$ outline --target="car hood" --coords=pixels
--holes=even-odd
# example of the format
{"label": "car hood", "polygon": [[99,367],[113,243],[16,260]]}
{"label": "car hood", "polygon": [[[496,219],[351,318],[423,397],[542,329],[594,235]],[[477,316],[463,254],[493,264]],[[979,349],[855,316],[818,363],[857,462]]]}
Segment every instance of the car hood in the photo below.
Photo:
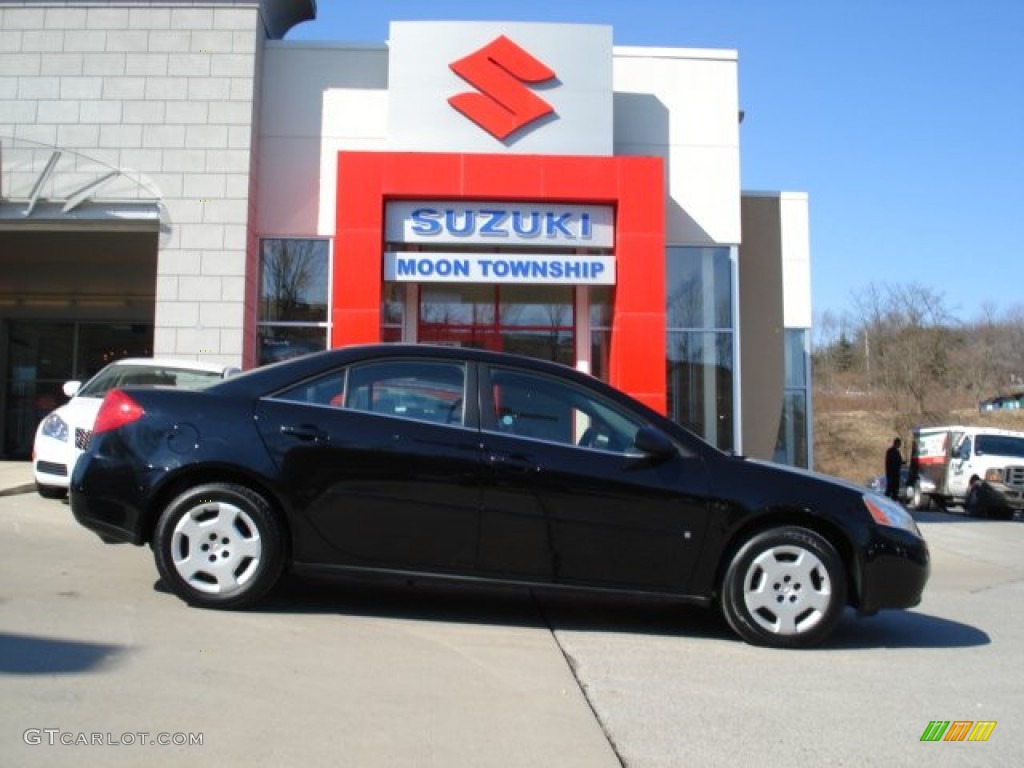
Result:
{"label": "car hood", "polygon": [[753,465],[758,465],[792,478],[798,478],[803,482],[814,484],[822,484],[841,487],[861,495],[866,491],[864,487],[838,477],[797,467],[746,457],[736,457],[737,459]]}
{"label": "car hood", "polygon": [[64,405],[57,408],[54,412],[59,416],[73,429],[77,428],[91,430],[102,402],[102,398],[76,396]]}
{"label": "car hood", "polygon": [[812,509],[821,514],[842,514],[851,509],[862,509],[861,499],[865,493],[872,493],[869,489],[832,476],[767,461],[738,456],[728,456],[712,470],[712,482],[716,496],[724,501],[730,501],[752,511],[774,509],[782,507]]}

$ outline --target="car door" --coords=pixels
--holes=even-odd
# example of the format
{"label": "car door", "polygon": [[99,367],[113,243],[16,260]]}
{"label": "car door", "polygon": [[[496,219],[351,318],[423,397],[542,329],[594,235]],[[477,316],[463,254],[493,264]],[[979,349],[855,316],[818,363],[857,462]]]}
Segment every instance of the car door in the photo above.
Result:
{"label": "car door", "polygon": [[259,401],[256,415],[260,431],[304,520],[330,549],[318,554],[312,547],[305,556],[315,560],[332,560],[348,565],[459,573],[470,573],[476,564],[480,501],[478,434],[475,409],[465,408],[467,390],[471,390],[470,369],[459,361],[425,359],[379,359],[342,369]]}
{"label": "car door", "polygon": [[971,476],[971,462],[973,454],[973,445],[971,433],[954,433],[954,447],[952,451],[948,480],[948,492],[950,496],[961,499],[966,496]]}
{"label": "car door", "polygon": [[481,372],[481,442],[484,460],[480,552],[480,570],[507,578],[525,578],[567,585],[675,591],[684,588],[694,567],[707,523],[707,479],[701,459],[678,452],[656,457],[636,453],[632,442],[645,419],[579,382],[523,369],[490,366]]}

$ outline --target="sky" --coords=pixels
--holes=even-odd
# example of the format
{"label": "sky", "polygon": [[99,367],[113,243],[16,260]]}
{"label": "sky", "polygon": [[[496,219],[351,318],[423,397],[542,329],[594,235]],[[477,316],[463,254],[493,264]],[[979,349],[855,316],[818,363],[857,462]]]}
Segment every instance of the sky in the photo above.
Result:
{"label": "sky", "polygon": [[740,105],[745,114],[740,136],[742,189],[802,191],[809,194],[813,312],[817,325],[827,315],[856,319],[861,299],[869,286],[920,287],[941,298],[949,312],[963,322],[1024,311],[1024,31],[1024,0],[480,0],[318,0],[317,19],[297,26],[285,39],[374,42],[386,41],[391,20],[485,20],[610,24],[615,45],[730,49],[738,51]]}

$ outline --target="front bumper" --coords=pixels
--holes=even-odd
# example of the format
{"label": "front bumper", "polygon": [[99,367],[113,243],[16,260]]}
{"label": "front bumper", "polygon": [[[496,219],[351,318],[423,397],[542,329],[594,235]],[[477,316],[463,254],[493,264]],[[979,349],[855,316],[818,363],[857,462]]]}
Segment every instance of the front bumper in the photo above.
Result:
{"label": "front bumper", "polygon": [[873,532],[870,541],[863,551],[860,567],[860,583],[858,609],[863,613],[871,614],[883,609],[901,609],[913,607],[920,603],[924,589],[930,575],[930,554],[925,539],[906,531],[878,526]]}
{"label": "front bumper", "polygon": [[1020,510],[1024,509],[1024,489],[1017,487],[989,481],[984,481],[978,486],[979,501],[986,507],[1002,508]]}
{"label": "front bumper", "polygon": [[52,438],[37,436],[33,449],[33,474],[35,480],[39,485],[63,488],[69,487],[71,470],[77,458],[77,452],[67,443]]}

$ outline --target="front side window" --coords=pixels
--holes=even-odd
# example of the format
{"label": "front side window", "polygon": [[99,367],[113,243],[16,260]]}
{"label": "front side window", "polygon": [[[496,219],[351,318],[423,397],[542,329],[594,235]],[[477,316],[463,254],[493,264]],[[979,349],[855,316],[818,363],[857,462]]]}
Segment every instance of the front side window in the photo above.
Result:
{"label": "front side window", "polygon": [[628,451],[633,445],[636,433],[643,424],[632,415],[585,387],[533,373],[496,368],[490,374],[490,402],[486,428],[500,433],[591,449],[620,453]]}

